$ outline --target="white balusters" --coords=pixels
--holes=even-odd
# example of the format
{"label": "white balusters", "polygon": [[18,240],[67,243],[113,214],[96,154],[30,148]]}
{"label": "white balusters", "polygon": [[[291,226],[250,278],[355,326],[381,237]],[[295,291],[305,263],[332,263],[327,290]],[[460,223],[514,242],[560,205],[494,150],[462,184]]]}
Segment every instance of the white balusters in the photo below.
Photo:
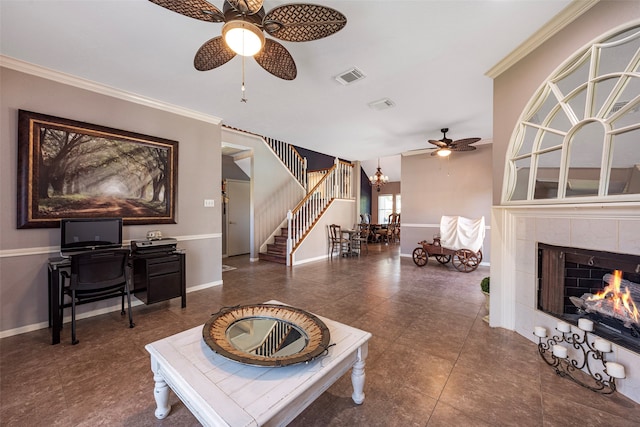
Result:
{"label": "white balusters", "polygon": [[267,144],[282,162],[301,185],[307,190],[306,173],[307,162],[305,158],[301,157],[295,148],[290,144],[270,138],[266,137],[264,139]]}
{"label": "white balusters", "polygon": [[[315,223],[323,211],[333,199],[338,198],[348,199],[353,197],[352,178],[354,169],[353,165],[336,159],[333,167],[324,171],[316,171],[312,177],[311,183],[317,181],[314,187],[307,195],[303,201],[291,211],[287,214],[288,222],[289,239],[287,250],[289,256],[298,244]],[[317,176],[322,176],[318,181]]]}

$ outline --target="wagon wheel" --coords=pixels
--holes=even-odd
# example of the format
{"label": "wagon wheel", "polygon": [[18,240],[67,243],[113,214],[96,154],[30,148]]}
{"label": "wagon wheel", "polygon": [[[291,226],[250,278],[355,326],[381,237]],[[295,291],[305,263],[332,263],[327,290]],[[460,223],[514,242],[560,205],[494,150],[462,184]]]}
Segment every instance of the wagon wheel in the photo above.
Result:
{"label": "wagon wheel", "polygon": [[477,255],[473,251],[466,249],[462,249],[455,252],[453,256],[453,265],[458,271],[467,273],[473,271],[477,268],[479,264],[479,260]]}
{"label": "wagon wheel", "polygon": [[434,255],[435,259],[440,263],[443,264],[447,264],[451,259],[451,255]]}
{"label": "wagon wheel", "polygon": [[483,259],[483,255],[481,250],[478,250],[477,254],[478,258],[478,264],[480,264],[481,263]]}
{"label": "wagon wheel", "polygon": [[428,260],[428,254],[423,247],[417,247],[413,252],[413,260],[416,265],[422,267],[427,264]]}

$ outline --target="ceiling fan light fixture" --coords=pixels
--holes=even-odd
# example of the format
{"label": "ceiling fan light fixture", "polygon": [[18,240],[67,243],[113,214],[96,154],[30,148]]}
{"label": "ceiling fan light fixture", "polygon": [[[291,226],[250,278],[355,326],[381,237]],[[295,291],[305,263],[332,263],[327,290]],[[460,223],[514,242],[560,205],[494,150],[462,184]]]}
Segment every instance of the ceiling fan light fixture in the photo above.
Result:
{"label": "ceiling fan light fixture", "polygon": [[437,155],[441,157],[448,157],[451,153],[452,152],[450,149],[446,148],[442,148],[437,151]]}
{"label": "ceiling fan light fixture", "polygon": [[263,47],[265,43],[265,38],[261,30],[255,25],[249,22],[240,20],[233,20],[224,24],[222,30],[222,34],[225,41],[229,48],[239,55],[246,56],[252,56],[259,52]]}

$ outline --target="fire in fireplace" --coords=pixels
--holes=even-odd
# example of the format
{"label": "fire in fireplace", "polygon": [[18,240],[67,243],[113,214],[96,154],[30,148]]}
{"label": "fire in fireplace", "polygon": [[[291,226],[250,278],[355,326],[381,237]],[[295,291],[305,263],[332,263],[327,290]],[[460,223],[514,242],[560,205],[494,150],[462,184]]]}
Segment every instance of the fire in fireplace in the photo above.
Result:
{"label": "fire in fireplace", "polygon": [[640,256],[557,246],[538,243],[538,309],[576,325],[582,319],[587,319],[595,324],[593,333],[640,354],[640,318],[637,306],[640,301]]}
{"label": "fire in fireplace", "polygon": [[613,327],[617,331],[623,327],[629,329],[633,337],[640,337],[640,317],[634,300],[633,295],[640,296],[640,285],[621,278],[623,273],[619,270],[615,270],[613,274],[605,274],[602,280],[608,284],[603,290],[594,295],[588,293],[579,298],[577,297],[570,297],[570,299],[577,308],[587,313],[591,313],[597,316],[597,320],[603,322],[609,327]]}

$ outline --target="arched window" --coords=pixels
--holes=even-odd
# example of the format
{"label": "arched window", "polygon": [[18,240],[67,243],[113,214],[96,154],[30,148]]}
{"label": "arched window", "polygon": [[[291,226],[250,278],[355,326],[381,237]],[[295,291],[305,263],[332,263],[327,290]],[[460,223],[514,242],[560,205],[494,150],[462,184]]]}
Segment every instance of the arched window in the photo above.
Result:
{"label": "arched window", "polygon": [[570,59],[546,81],[532,98],[523,112],[511,138],[508,151],[502,202],[508,204],[555,203],[640,200],[640,24],[593,44]]}

